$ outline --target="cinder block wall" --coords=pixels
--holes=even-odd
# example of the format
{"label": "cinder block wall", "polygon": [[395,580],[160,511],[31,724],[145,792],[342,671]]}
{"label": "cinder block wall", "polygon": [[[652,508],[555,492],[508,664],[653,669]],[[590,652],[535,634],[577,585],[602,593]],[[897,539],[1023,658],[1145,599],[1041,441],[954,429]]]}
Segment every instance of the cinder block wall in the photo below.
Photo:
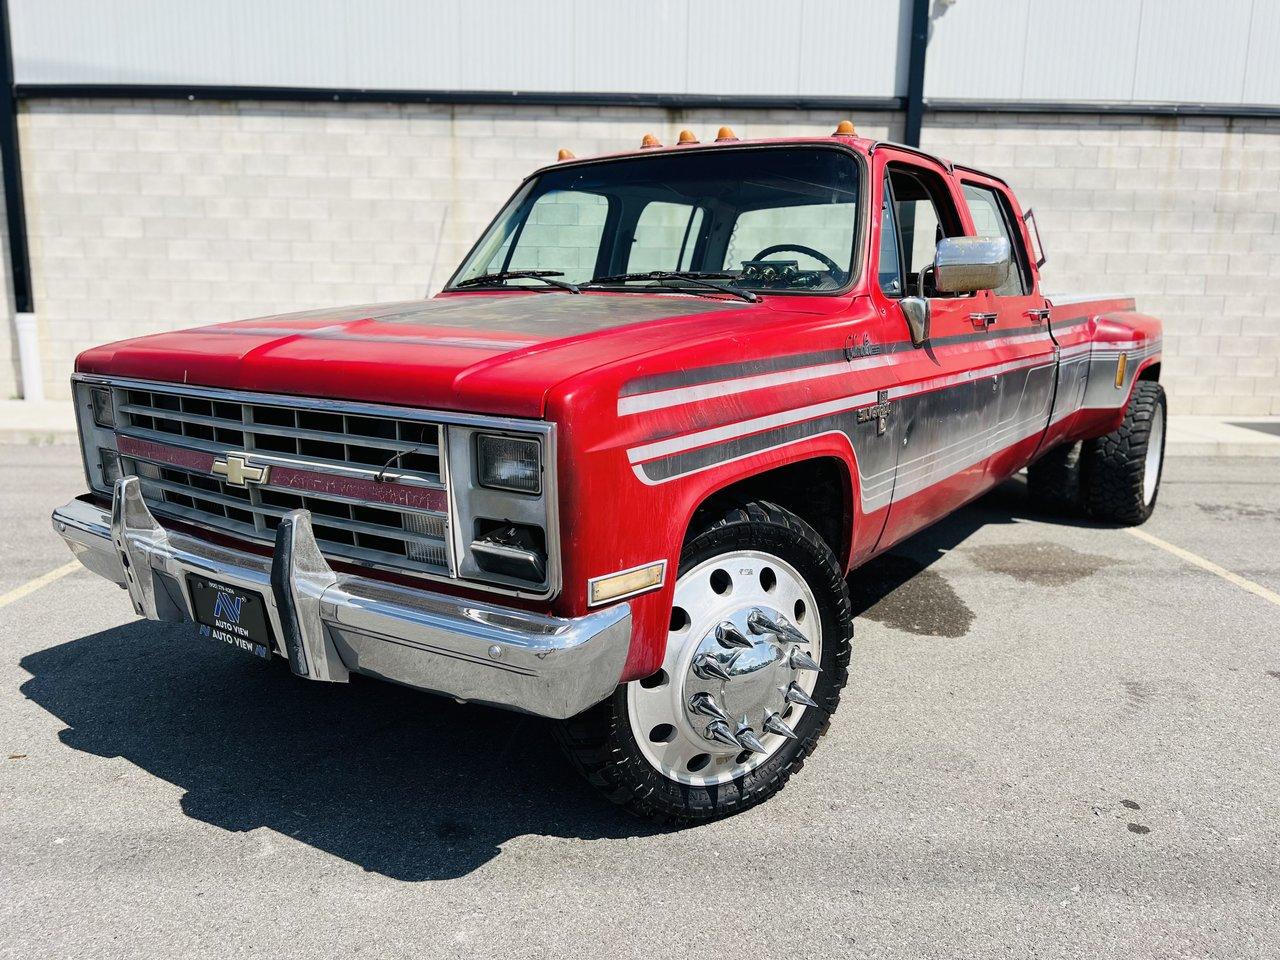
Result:
{"label": "cinder block wall", "polygon": [[[437,290],[520,179],[566,146],[582,156],[630,148],[648,131],[669,142],[684,125],[709,138],[725,122],[745,138],[828,131],[839,117],[790,111],[684,112],[629,108],[334,105],[144,101],[27,102],[20,121],[33,271],[48,394],[64,396],[74,355],[88,345],[161,330],[317,306],[416,297]],[[1044,273],[1050,291],[1133,291],[1142,308],[1167,320],[1165,375],[1178,412],[1280,415],[1280,121],[1150,120],[1080,117],[943,115],[929,118],[924,147],[1005,176],[1037,210],[1051,260]],[[900,117],[881,114],[852,118],[866,136],[901,138]]]}
{"label": "cinder block wall", "polygon": [[1166,332],[1162,379],[1170,391],[1174,410],[1183,413],[1254,415],[1280,414],[1280,121],[1264,119],[1148,118],[1076,116],[950,114],[931,117],[922,134],[922,146],[956,162],[980,167],[1007,178],[1023,203],[1034,206],[1049,260],[1043,271],[1046,291],[1125,292],[1136,295],[1138,308],[1165,320]]}

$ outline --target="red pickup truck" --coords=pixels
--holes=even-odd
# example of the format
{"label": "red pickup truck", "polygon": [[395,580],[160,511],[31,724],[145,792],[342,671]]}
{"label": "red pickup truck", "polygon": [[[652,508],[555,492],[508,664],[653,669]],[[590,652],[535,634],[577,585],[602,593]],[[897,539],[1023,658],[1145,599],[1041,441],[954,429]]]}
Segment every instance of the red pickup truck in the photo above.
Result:
{"label": "red pickup truck", "polygon": [[522,183],[437,298],[321,310],[164,333],[91,349],[79,356],[73,384],[89,492],[55,511],[52,523],[84,565],[125,587],[139,616],[176,622],[317,681],[345,681],[351,672],[551,718],[571,759],[610,799],[663,822],[700,821],[740,811],[780,789],[826,731],[846,680],[853,626],[846,578],[863,563],[1026,467],[1033,499],[1120,524],[1141,524],[1155,507],[1167,409],[1159,378],[1162,327],[1124,298],[1049,299],[1039,291],[1040,251],[1032,220],[1002,179],[899,145],[858,138],[846,122],[833,135],[746,143],[726,128],[709,144],[683,132],[678,143],[588,160],[563,156]]}

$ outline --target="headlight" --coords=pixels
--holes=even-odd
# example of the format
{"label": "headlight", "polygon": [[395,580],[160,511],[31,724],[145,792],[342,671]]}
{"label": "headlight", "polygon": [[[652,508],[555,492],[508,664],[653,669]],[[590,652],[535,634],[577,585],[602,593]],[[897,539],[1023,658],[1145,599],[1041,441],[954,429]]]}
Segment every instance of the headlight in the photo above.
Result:
{"label": "headlight", "polygon": [[110,429],[115,427],[115,421],[111,388],[105,387],[93,387],[90,391],[93,416],[94,421],[98,426]]}
{"label": "headlight", "polygon": [[477,478],[480,486],[536,495],[541,492],[541,467],[540,444],[538,440],[490,434],[477,434],[476,439]]}

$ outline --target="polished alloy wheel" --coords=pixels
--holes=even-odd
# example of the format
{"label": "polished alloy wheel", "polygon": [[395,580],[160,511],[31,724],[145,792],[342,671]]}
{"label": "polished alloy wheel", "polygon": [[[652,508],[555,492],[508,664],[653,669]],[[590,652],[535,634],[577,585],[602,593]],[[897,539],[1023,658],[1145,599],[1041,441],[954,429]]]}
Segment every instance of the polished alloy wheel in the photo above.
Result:
{"label": "polished alloy wheel", "polygon": [[1164,446],[1165,421],[1166,413],[1164,404],[1156,404],[1153,415],[1145,453],[1143,483],[1143,503],[1149,507],[1154,500],[1160,479]]}
{"label": "polished alloy wheel", "polygon": [[822,657],[822,627],[814,594],[797,571],[779,557],[756,551],[735,551],[704,561],[681,576],[676,585],[667,650],[661,671],[627,686],[629,718],[643,756],[661,775],[684,784],[707,786],[729,782],[757,768],[797,734],[793,730],[806,709],[819,709],[812,699]]}

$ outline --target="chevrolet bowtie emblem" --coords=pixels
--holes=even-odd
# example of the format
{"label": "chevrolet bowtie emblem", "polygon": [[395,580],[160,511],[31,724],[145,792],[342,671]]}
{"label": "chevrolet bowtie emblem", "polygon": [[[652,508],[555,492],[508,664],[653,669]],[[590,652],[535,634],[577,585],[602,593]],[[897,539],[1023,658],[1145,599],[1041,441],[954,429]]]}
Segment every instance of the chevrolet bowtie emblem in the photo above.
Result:
{"label": "chevrolet bowtie emblem", "polygon": [[250,483],[266,483],[270,468],[266,466],[251,466],[244,456],[229,454],[223,459],[215,459],[212,465],[212,469],[215,474],[225,477],[227,483],[233,486],[244,487]]}

